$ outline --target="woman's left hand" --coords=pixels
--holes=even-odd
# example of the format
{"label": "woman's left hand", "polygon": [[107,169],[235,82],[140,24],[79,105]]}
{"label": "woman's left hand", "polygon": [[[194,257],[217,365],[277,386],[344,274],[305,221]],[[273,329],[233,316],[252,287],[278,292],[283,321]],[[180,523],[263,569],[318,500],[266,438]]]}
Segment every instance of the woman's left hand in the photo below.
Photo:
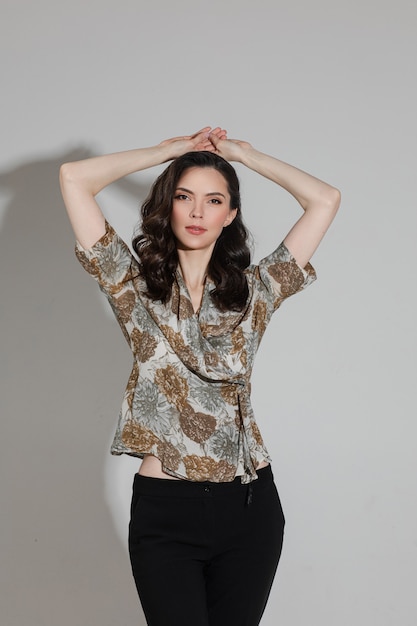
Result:
{"label": "woman's left hand", "polygon": [[212,129],[208,126],[191,135],[175,137],[163,141],[158,145],[165,148],[169,147],[169,154],[165,160],[171,160],[191,151],[206,151],[215,152],[216,148],[210,138],[211,133],[215,134],[216,138],[221,139],[225,139],[227,136],[227,131],[218,127]]}

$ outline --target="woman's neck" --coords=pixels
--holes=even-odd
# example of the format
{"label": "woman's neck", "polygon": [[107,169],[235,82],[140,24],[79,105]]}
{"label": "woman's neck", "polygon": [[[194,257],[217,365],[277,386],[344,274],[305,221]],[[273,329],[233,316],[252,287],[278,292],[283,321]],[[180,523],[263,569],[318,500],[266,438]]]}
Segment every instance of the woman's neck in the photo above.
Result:
{"label": "woman's neck", "polygon": [[179,270],[186,285],[193,305],[194,312],[198,312],[201,305],[210,257],[205,251],[190,251],[178,250],[179,264]]}
{"label": "woman's neck", "polygon": [[191,250],[193,251],[178,250],[179,267],[182,277],[190,292],[193,290],[202,289],[204,285],[207,274],[208,266],[211,256],[211,251],[208,255],[206,250]]}

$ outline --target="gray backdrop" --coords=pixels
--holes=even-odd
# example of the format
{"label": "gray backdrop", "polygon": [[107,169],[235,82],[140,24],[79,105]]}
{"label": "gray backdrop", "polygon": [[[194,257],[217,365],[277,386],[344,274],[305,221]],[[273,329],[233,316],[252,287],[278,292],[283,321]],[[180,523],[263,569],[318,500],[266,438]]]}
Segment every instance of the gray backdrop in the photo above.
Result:
{"label": "gray backdrop", "polygon": [[[417,545],[415,262],[416,216],[416,99],[417,15],[415,0],[293,1],[200,0],[105,1],[2,0],[0,25],[2,106],[0,155],[1,383],[1,623],[7,626],[145,625],[131,578],[125,543],[130,488],[137,461],[110,457],[108,451],[131,362],[130,351],[98,290],[73,257],[73,238],[58,190],[58,167],[64,161],[88,155],[154,144],[167,137],[191,132],[205,125],[223,125],[232,137],[243,139],[338,186],[343,192],[342,210],[313,260],[320,279],[312,288],[288,301],[275,317],[262,344],[254,376],[254,403],[258,420],[274,461],[273,468],[287,518],[285,549],[262,625],[414,626],[417,619],[415,584]],[[267,181],[241,168],[245,216],[256,242],[255,261],[276,247],[300,212],[294,200]],[[102,205],[114,225],[128,241],[154,171],[138,174],[102,193]]]}

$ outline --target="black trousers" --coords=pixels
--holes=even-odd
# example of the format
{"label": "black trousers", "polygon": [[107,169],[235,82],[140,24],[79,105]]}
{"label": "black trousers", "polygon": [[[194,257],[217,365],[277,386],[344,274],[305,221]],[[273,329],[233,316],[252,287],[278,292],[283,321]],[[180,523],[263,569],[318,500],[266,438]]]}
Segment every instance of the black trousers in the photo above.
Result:
{"label": "black trousers", "polygon": [[284,517],[270,466],[258,471],[259,479],[248,485],[242,485],[239,477],[230,483],[220,483],[181,481],[143,477],[137,474],[134,481],[129,532],[129,549],[133,574],[148,626],[255,626],[259,624],[266,604],[281,553],[284,525]]}

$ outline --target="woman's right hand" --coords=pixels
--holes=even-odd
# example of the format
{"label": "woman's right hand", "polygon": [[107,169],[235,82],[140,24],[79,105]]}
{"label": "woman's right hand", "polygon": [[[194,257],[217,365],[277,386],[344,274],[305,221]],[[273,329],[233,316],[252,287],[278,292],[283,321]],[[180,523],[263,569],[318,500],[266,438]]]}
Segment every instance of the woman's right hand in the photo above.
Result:
{"label": "woman's right hand", "polygon": [[246,154],[254,149],[249,142],[234,139],[230,139],[217,132],[217,129],[212,130],[210,133],[210,140],[214,148],[214,152],[228,161],[243,162]]}
{"label": "woman's right hand", "polygon": [[169,148],[169,156],[164,159],[165,162],[176,158],[188,152],[195,151],[205,151],[214,152],[216,148],[208,136],[214,132],[219,139],[226,139],[227,135],[227,132],[219,127],[213,129],[210,127],[206,127],[189,136],[181,136],[168,139],[161,142],[159,146],[166,148]]}

